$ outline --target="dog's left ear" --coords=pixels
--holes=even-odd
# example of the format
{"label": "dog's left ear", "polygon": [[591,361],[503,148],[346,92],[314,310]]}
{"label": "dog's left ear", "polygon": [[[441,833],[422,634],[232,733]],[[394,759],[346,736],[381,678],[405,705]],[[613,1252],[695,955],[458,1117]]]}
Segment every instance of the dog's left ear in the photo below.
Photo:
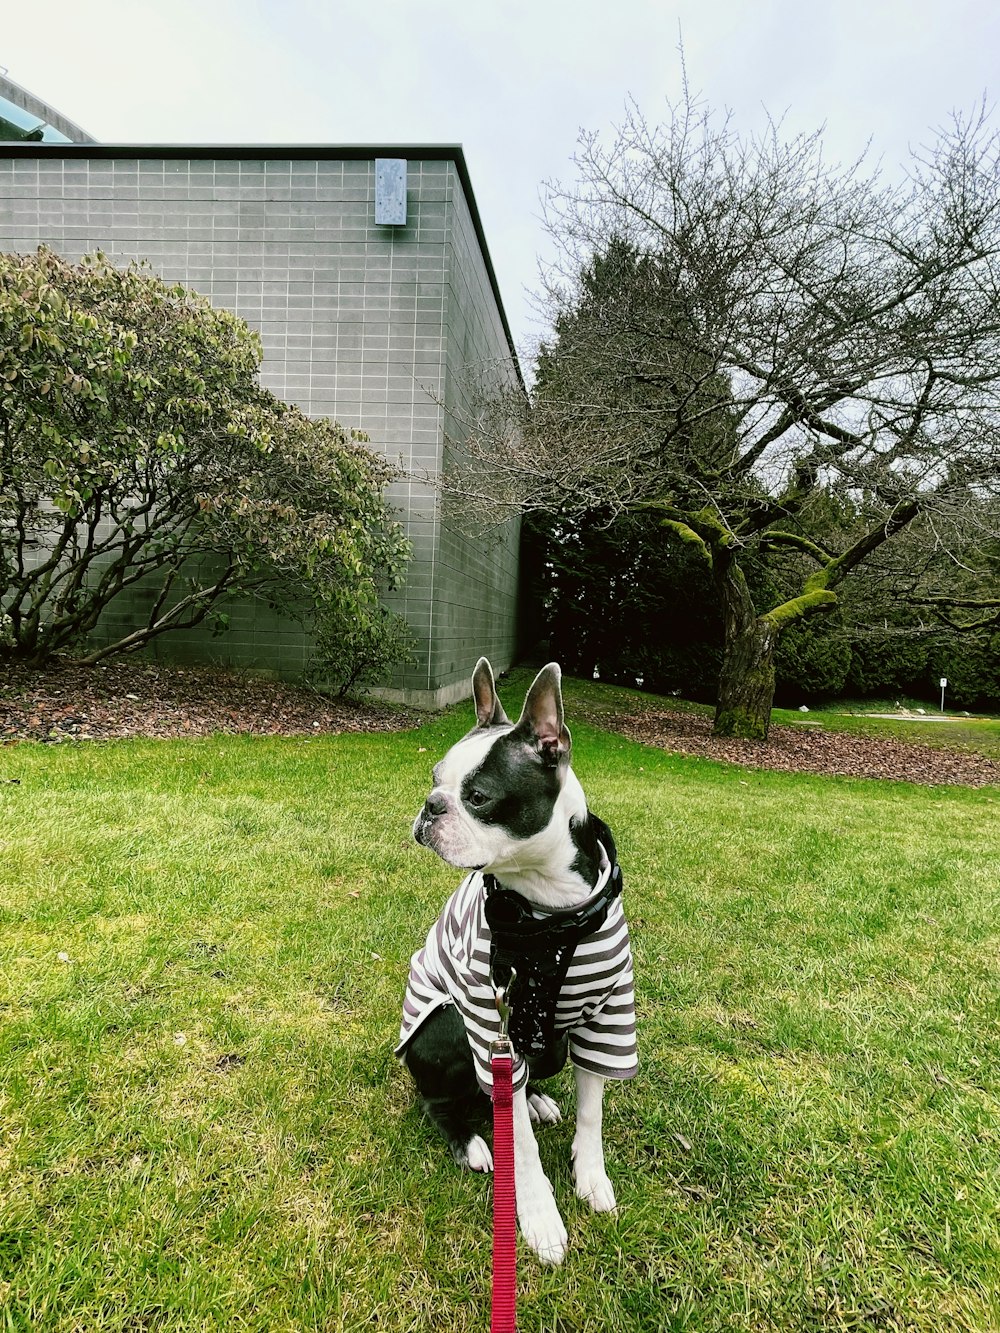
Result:
{"label": "dog's left ear", "polygon": [[569,756],[571,748],[571,735],[565,724],[561,687],[561,669],[557,663],[550,663],[542,669],[528,691],[517,729],[527,734],[529,742],[545,760],[555,763]]}

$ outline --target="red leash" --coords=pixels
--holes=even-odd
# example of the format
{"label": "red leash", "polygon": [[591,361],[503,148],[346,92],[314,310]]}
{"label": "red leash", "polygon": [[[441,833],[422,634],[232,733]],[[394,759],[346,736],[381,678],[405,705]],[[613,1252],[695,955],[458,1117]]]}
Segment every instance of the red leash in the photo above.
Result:
{"label": "red leash", "polygon": [[506,997],[514,978],[513,974],[506,990],[495,988],[497,1008],[501,1017],[500,1036],[492,1043],[491,1058],[492,1075],[494,1184],[493,1195],[493,1252],[491,1333],[516,1333],[516,1197],[514,1163],[512,1070],[513,1052],[507,1033],[508,1006]]}

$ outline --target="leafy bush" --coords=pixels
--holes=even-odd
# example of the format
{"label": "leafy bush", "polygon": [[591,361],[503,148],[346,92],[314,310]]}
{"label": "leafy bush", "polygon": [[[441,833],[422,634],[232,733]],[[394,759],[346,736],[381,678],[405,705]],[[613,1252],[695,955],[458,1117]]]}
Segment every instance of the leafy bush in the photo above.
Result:
{"label": "leafy bush", "polygon": [[349,690],[384,680],[391,668],[412,662],[413,635],[402,616],[381,606],[375,606],[363,617],[346,610],[339,612],[332,609],[317,619],[315,635],[316,655],[310,674],[322,688],[332,688],[342,695]]}
{"label": "leafy bush", "polygon": [[633,512],[616,516],[597,511],[584,517],[552,521],[535,517],[526,519],[522,531],[522,563],[527,620],[522,636],[529,651],[544,641],[544,652],[558,658],[568,672],[589,677],[596,669],[604,681],[632,685],[641,679],[646,690],[708,700],[714,698],[721,656],[721,629],[708,586],[709,576],[701,563],[667,535],[655,515]]}
{"label": "leafy bush", "polygon": [[[385,664],[398,640],[380,606],[380,592],[401,579],[409,548],[382,495],[393,471],[355,434],[328,420],[312,420],[259,386],[260,340],[241,320],[182,287],[167,285],[141,265],[120,270],[99,254],[73,266],[43,248],[31,256],[0,256],[0,402],[6,426],[0,439],[0,654],[36,660],[80,647],[116,599],[141,579],[151,601],[147,617],[83,661],[142,646],[159,634],[200,623],[231,593],[261,594],[285,605],[304,604],[315,625],[344,624],[367,641],[366,658]],[[320,628],[321,647],[336,672],[344,640]]]}
{"label": "leafy bush", "polygon": [[904,625],[891,625],[884,634],[869,632],[863,635],[855,634],[851,641],[852,656],[845,689],[851,696],[884,698],[924,693],[927,673],[928,647],[926,638],[907,632]]}

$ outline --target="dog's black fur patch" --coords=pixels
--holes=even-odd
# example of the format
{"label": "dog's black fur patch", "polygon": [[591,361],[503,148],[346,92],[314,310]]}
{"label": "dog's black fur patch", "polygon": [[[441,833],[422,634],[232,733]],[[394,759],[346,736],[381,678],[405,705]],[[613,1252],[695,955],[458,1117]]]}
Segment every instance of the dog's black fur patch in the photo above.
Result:
{"label": "dog's black fur patch", "polygon": [[[403,1053],[403,1062],[413,1078],[425,1113],[445,1138],[456,1161],[464,1165],[470,1138],[489,1127],[490,1101],[478,1084],[472,1053],[462,1018],[455,1005],[449,1004],[437,1007],[411,1038]],[[528,1095],[535,1091],[534,1080],[551,1078],[564,1067],[568,1054],[568,1033],[557,1034],[553,1044],[538,1056],[528,1059],[529,1078]]]}
{"label": "dog's black fur patch", "polygon": [[570,835],[576,851],[571,867],[585,883],[596,883],[601,862],[598,833],[592,819],[570,821]]}
{"label": "dog's black fur patch", "polygon": [[414,1080],[424,1111],[444,1136],[456,1160],[463,1163],[470,1138],[487,1126],[488,1103],[476,1080],[472,1053],[461,1016],[454,1005],[445,1005],[435,1010],[414,1034],[403,1052],[403,1061]]}
{"label": "dog's black fur patch", "polygon": [[[537,756],[529,763],[524,762],[527,754],[524,737],[515,729],[499,737],[479,766],[464,777],[461,790],[462,801],[481,824],[501,826],[519,840],[525,840],[542,831],[549,824],[560,789],[559,777],[554,765]],[[474,799],[480,795],[486,798],[485,803]]]}

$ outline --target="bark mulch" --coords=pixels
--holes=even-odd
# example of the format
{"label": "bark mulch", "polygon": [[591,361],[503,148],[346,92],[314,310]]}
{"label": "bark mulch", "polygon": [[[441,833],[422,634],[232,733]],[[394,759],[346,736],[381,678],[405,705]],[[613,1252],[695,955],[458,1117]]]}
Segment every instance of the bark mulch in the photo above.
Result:
{"label": "bark mulch", "polygon": [[[0,744],[23,740],[60,741],[204,736],[219,732],[270,735],[321,735],[348,731],[387,732],[404,730],[420,723],[420,712],[371,700],[337,700],[307,688],[241,673],[202,667],[182,668],[120,658],[91,668],[62,662],[41,670],[12,664],[0,669]],[[909,781],[926,785],[1000,786],[1000,763],[972,751],[839,733],[812,726],[772,725],[767,743],[712,738],[709,715],[643,706],[631,713],[593,713],[592,722],[635,740],[681,753],[766,769]]]}
{"label": "bark mulch", "polygon": [[634,713],[602,715],[599,724],[635,740],[687,755],[711,758],[744,766],[790,772],[800,772],[905,781],[925,785],[1000,786],[1000,763],[970,750],[828,731],[814,725],[771,725],[766,743],[717,738],[711,736],[712,719],[706,714],[652,709]]}
{"label": "bark mulch", "polygon": [[420,717],[415,711],[374,701],[341,700],[298,686],[236,672],[204,668],[179,668],[119,659],[89,668],[62,662],[41,670],[15,665],[0,667],[0,743],[27,739],[49,741],[118,739],[132,737],[159,738],[204,736],[219,732],[270,735],[314,735],[353,731],[395,731],[414,726]]}

